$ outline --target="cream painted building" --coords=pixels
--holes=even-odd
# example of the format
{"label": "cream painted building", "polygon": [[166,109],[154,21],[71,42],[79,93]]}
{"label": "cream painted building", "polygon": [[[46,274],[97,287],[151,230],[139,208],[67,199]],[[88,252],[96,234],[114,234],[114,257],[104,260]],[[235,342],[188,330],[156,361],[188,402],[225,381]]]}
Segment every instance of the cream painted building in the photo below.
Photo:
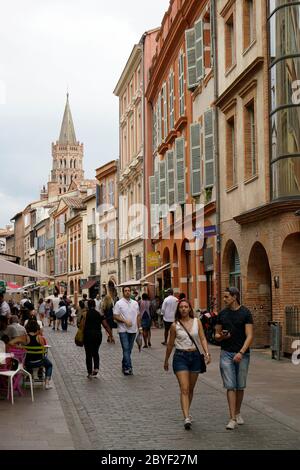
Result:
{"label": "cream painted building", "polygon": [[118,211],[118,161],[110,161],[96,170],[96,177],[98,181],[98,191],[96,215],[98,218],[97,232],[99,237],[99,255],[96,260],[100,262],[100,272],[101,294],[105,294],[109,292],[113,297],[117,294],[115,287],[118,283],[119,279],[118,250],[118,223],[117,219]]}
{"label": "cream painted building", "polygon": [[136,206],[143,203],[143,165],[144,155],[143,132],[143,85],[142,43],[135,45],[113,93],[119,98],[119,129],[120,151],[120,163],[118,184],[119,196],[119,247],[120,281],[123,282],[132,279],[140,279],[144,271],[144,244],[142,236],[143,228],[143,211]]}

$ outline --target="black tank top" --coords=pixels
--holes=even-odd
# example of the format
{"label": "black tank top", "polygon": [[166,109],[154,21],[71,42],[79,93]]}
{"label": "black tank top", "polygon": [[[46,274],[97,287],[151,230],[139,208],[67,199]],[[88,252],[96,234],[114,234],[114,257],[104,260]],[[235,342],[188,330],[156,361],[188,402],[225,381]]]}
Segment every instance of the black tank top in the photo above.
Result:
{"label": "black tank top", "polygon": [[[26,355],[26,361],[34,362],[36,361],[40,361],[43,357],[43,355],[41,354],[32,354],[28,352]],[[37,342],[37,337],[36,335],[32,336],[33,335],[28,335],[30,339],[30,342],[26,345],[29,346],[37,346],[41,347],[41,344]]]}

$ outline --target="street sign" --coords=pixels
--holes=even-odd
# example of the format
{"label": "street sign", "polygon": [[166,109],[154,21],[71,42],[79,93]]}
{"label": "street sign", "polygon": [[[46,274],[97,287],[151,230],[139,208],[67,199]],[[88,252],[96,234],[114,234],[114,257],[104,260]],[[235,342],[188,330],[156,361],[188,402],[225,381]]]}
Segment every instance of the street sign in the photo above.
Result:
{"label": "street sign", "polygon": [[149,252],[147,255],[147,266],[150,267],[155,267],[160,265],[160,256],[159,252]]}
{"label": "street sign", "polygon": [[210,226],[207,226],[199,228],[198,228],[194,231],[193,232],[193,236],[197,239],[199,239],[208,238],[216,235],[216,226],[214,225]]}

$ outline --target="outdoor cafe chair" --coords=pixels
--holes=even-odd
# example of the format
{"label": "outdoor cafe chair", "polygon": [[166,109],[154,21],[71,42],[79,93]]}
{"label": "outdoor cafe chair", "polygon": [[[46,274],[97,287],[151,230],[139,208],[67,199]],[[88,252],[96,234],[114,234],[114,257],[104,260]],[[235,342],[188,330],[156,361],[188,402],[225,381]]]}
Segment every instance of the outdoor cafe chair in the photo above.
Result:
{"label": "outdoor cafe chair", "polygon": [[[24,368],[23,364],[25,359],[26,351],[21,349],[13,348],[14,352],[4,353],[0,353],[0,363],[4,363],[4,369],[0,369],[0,377],[7,377],[8,381],[8,390],[7,397],[11,396],[11,403],[14,404],[14,389],[20,390],[19,374],[22,374],[29,377],[30,383],[32,403],[34,401],[33,390],[33,383],[31,374],[26,370]],[[16,360],[17,364],[16,370],[10,370],[11,362],[12,358]]]}

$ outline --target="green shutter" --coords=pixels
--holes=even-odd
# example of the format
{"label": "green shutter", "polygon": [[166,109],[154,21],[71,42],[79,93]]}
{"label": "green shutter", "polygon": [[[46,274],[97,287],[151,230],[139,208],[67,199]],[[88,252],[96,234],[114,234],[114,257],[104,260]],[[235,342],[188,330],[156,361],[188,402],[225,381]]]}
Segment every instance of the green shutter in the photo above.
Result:
{"label": "green shutter", "polygon": [[160,206],[161,206],[159,210],[161,216],[165,218],[166,211],[164,206],[166,205],[167,201],[167,197],[166,176],[166,161],[164,160],[159,162],[159,174],[160,194]]}
{"label": "green shutter", "polygon": [[177,204],[185,204],[186,195],[185,176],[185,142],[183,137],[175,139],[175,143],[176,163],[176,180],[177,184],[176,199]]}
{"label": "green shutter", "polygon": [[213,127],[213,110],[211,109],[204,113],[204,121],[205,127],[204,125],[205,137],[205,188],[210,187],[214,185],[214,150]]}
{"label": "green shutter", "polygon": [[167,94],[167,87],[166,83],[164,83],[162,88],[163,104],[163,117],[164,127],[163,125],[164,133],[164,140],[165,140],[168,134],[168,113]]}
{"label": "green shutter", "polygon": [[167,171],[168,193],[168,197],[167,202],[169,206],[170,211],[174,209],[175,201],[175,175],[174,158],[174,154],[173,150],[169,150],[166,154],[167,167]]}
{"label": "green shutter", "polygon": [[195,24],[195,42],[196,64],[196,81],[198,82],[204,75],[204,64],[203,43],[203,22],[202,20],[198,20]]}
{"label": "green shutter", "polygon": [[196,29],[192,28],[190,29],[185,31],[186,43],[187,66],[187,76],[188,88],[194,88],[196,85],[197,80],[196,77],[196,60],[195,37],[195,30]]}
{"label": "green shutter", "polygon": [[150,218],[151,228],[155,223],[155,207],[156,201],[155,182],[155,176],[151,176],[149,177],[149,181],[150,201]]}
{"label": "green shutter", "polygon": [[171,131],[174,127],[174,75],[173,71],[171,71],[169,77],[169,130]]}
{"label": "green shutter", "polygon": [[201,127],[199,123],[194,123],[190,125],[190,138],[191,158],[190,156],[191,164],[191,190],[192,196],[198,196],[201,192],[201,156],[200,141],[200,137]]}

